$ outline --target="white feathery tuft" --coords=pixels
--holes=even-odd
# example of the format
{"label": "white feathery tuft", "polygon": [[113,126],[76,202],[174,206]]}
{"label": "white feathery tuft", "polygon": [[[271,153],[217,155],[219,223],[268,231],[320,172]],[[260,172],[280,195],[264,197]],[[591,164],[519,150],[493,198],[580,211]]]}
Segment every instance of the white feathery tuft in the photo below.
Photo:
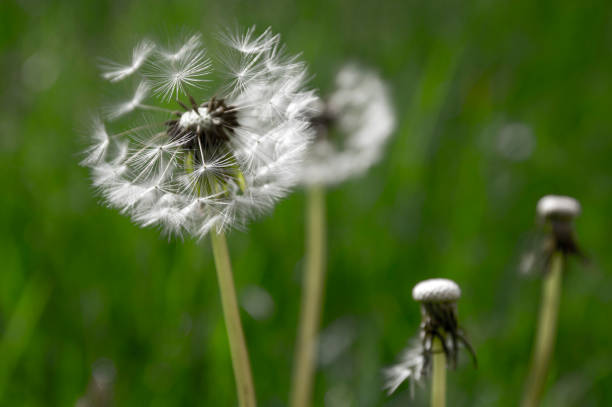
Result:
{"label": "white feathery tuft", "polygon": [[84,166],[92,166],[104,160],[110,141],[108,134],[103,123],[100,118],[97,117],[93,119],[91,135],[94,142],[90,147],[85,150],[85,158],[79,163]]}
{"label": "white feathery tuft", "polygon": [[410,380],[410,388],[411,396],[414,397],[414,392],[415,384],[421,384],[426,373],[425,368],[426,362],[424,350],[419,340],[415,340],[411,345],[403,351],[399,362],[383,371],[385,379],[384,387],[390,395],[396,391],[399,386],[406,380]]}
{"label": "white feathery tuft", "polygon": [[181,44],[179,48],[175,50],[163,49],[158,49],[159,55],[164,59],[168,61],[177,61],[183,59],[187,59],[190,53],[197,50],[202,47],[202,40],[200,34],[196,34],[189,37],[185,42]]}
{"label": "white feathery tuft", "polygon": [[108,119],[112,120],[116,119],[141,107],[141,103],[146,99],[150,92],[151,88],[148,82],[142,80],[137,86],[131,99],[106,109]]}
{"label": "white feathery tuft", "polygon": [[269,26],[265,31],[258,36],[255,35],[256,26],[252,26],[242,32],[239,30],[226,30],[219,35],[220,39],[229,47],[243,54],[257,54],[269,51],[277,46],[280,39],[279,34],[273,34]]}
{"label": "white feathery tuft", "polygon": [[212,64],[210,59],[206,57],[206,50],[201,47],[201,43],[198,36],[194,36],[189,39],[186,44],[173,53],[161,53],[161,58],[153,60],[149,63],[151,68],[147,75],[153,85],[154,92],[162,97],[162,99],[168,101],[181,95],[185,95],[187,89],[202,89],[205,83],[209,81],[206,77],[211,71]]}
{"label": "white feathery tuft", "polygon": [[155,44],[146,39],[137,44],[137,46],[133,49],[131,65],[122,65],[109,60],[102,63],[103,75],[102,73],[103,78],[113,82],[118,82],[130,76],[138,71],[155,48]]}
{"label": "white feathery tuft", "polygon": [[325,185],[332,185],[362,174],[379,160],[383,153],[384,147],[395,127],[396,119],[387,87],[377,73],[354,64],[350,64],[343,67],[337,74],[335,88],[325,102],[320,102],[322,115],[311,114],[311,119],[317,128],[317,137],[302,168],[301,183],[308,185],[320,184]]}
{"label": "white feathery tuft", "polygon": [[[220,38],[228,50],[213,61],[207,57],[200,35],[193,35],[172,50],[155,45],[137,53],[146,59],[146,68],[136,76],[135,92],[132,98],[107,110],[109,133],[94,132],[92,146],[86,151],[87,157],[82,163],[92,168],[92,182],[101,192],[109,206],[120,210],[142,226],[159,226],[170,235],[181,236],[185,234],[200,238],[212,231],[220,232],[232,227],[243,227],[249,219],[270,210],[300,179],[301,163],[314,134],[309,121],[317,108],[317,98],[313,91],[305,89],[308,76],[305,65],[295,57],[288,55],[280,43],[280,37],[268,29],[257,36],[254,26],[242,33],[223,33]],[[221,91],[202,97],[205,76],[214,71],[225,74],[225,79],[214,86]],[[176,97],[181,102],[168,109],[168,101]],[[142,60],[134,58],[132,66],[142,66]],[[101,121],[93,125],[95,129],[105,129]],[[133,124],[127,128],[123,127],[130,119]],[[121,121],[112,121],[123,116]]]}

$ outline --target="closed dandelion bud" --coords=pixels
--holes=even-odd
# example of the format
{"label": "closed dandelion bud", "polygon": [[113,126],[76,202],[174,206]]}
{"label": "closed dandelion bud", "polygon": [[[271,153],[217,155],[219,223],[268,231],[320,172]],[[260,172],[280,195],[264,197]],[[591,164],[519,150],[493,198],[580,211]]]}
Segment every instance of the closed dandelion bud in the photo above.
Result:
{"label": "closed dandelion bud", "polygon": [[454,281],[441,278],[423,280],[413,288],[412,295],[415,301],[421,304],[422,321],[420,325],[419,339],[414,341],[410,347],[404,351],[399,363],[389,368],[385,372],[387,380],[385,386],[391,394],[404,380],[411,379],[411,390],[414,384],[430,373],[432,357],[434,353],[434,339],[438,339],[442,345],[442,349],[451,367],[456,367],[460,345],[464,346],[471,355],[476,365],[476,357],[473,349],[459,325],[457,317],[457,301],[461,296],[461,291],[459,287]]}
{"label": "closed dandelion bud", "polygon": [[302,169],[301,182],[307,185],[332,185],[361,174],[377,162],[383,154],[384,147],[395,127],[395,117],[389,92],[386,85],[377,73],[354,64],[350,64],[343,67],[337,74],[333,92],[324,100],[319,101],[319,112],[311,116],[310,120],[316,132],[316,136]]}
{"label": "closed dandelion bud", "polygon": [[91,167],[94,185],[100,190],[108,205],[119,209],[142,226],[157,225],[170,234],[179,235],[186,233],[201,238],[211,230],[222,232],[231,226],[242,225],[252,216],[269,210],[298,180],[298,170],[305,151],[312,137],[310,119],[315,113],[316,95],[304,87],[308,77],[305,65],[294,57],[287,55],[277,34],[268,29],[256,36],[254,27],[242,33],[224,33],[218,36],[223,46],[218,57],[208,56],[200,35],[193,35],[171,50],[147,39],[137,44],[128,65],[105,62],[103,77],[112,83],[129,82],[134,90],[131,98],[106,109],[102,117],[93,123],[93,145],[86,151],[82,164]]}

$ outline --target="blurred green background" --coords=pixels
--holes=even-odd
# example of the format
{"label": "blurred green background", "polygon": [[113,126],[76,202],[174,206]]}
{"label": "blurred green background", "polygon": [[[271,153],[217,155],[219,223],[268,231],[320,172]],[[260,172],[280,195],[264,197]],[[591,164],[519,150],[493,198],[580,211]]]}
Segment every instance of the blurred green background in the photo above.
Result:
{"label": "blurred green background", "polygon": [[[584,210],[576,225],[580,242],[595,261],[589,269],[573,261],[565,277],[557,344],[545,406],[612,406],[612,252],[610,248],[612,180],[612,4],[608,1],[453,1],[441,2],[342,0],[274,1],[97,1],[3,0],[0,4],[0,231],[0,406],[83,406],[95,380],[113,388],[113,406],[234,406],[236,402],[231,366],[209,241],[169,241],[153,229],[140,229],[119,213],[101,206],[89,183],[87,169],[77,166],[86,140],[82,131],[89,115],[108,95],[97,68],[98,56],[127,56],[135,42],[146,34],[172,40],[183,30],[202,31],[206,38],[228,24],[270,26],[282,35],[290,52],[301,52],[315,74],[312,83],[324,93],[330,88],[334,72],[346,61],[359,61],[378,70],[390,83],[399,123],[383,161],[364,176],[330,190],[327,197],[329,252],[321,360],[316,380],[316,406],[398,406],[411,404],[407,385],[390,397],[382,392],[381,368],[391,364],[416,331],[421,318],[410,289],[421,279],[443,275],[459,282],[464,294],[459,305],[460,319],[478,353],[480,365],[476,371],[464,354],[458,370],[449,374],[449,406],[515,406],[519,400],[527,368],[540,293],[539,280],[518,278],[516,267],[522,242],[534,225],[536,199],[547,193],[571,194],[581,200]],[[261,406],[286,406],[296,331],[303,255],[304,192],[298,191],[278,205],[275,212],[228,236],[238,291],[249,313],[242,314]],[[412,405],[427,405],[427,389],[420,389]]]}

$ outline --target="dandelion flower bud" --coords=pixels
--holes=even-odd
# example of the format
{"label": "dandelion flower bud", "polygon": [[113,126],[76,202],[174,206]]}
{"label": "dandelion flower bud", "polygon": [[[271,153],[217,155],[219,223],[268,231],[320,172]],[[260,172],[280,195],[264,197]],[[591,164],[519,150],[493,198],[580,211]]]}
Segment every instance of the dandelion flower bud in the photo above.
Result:
{"label": "dandelion flower bud", "polygon": [[571,219],[577,217],[581,212],[581,204],[575,199],[569,196],[547,195],[539,199],[537,206],[537,214],[542,219],[549,219],[554,217]]}
{"label": "dandelion flower bud", "polygon": [[[294,57],[288,56],[280,42],[280,37],[268,29],[256,36],[254,26],[243,33],[221,35],[222,48],[218,58],[208,56],[200,35],[193,35],[171,50],[146,39],[135,46],[130,64],[105,63],[103,77],[112,83],[121,82],[135,90],[127,100],[105,110],[104,119],[96,119],[92,133],[93,145],[86,151],[82,164],[92,168],[93,184],[101,191],[108,205],[119,209],[142,226],[157,225],[170,234],[179,235],[185,232],[200,238],[212,230],[222,232],[231,226],[241,226],[252,216],[269,210],[297,181],[302,158],[313,135],[309,120],[316,110],[316,94],[304,88],[308,74],[305,65]],[[214,84],[217,91],[208,91]]]}
{"label": "dandelion flower bud", "polygon": [[308,185],[318,184],[329,185],[338,183],[364,172],[378,161],[382,155],[384,146],[395,128],[395,116],[387,87],[377,73],[353,64],[345,66],[337,73],[334,90],[325,101],[319,101],[319,111],[311,116],[311,122],[316,131],[316,137],[302,168],[301,182]]}

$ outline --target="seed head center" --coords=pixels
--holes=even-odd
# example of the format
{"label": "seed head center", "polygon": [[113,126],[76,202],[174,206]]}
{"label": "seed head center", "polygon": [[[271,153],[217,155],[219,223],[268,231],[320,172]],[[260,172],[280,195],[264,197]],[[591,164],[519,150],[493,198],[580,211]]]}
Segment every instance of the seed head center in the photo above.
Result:
{"label": "seed head center", "polygon": [[196,110],[190,110],[182,114],[179,120],[178,125],[183,129],[193,129],[195,128],[208,129],[214,124],[213,117],[209,113],[207,107],[200,107]]}

